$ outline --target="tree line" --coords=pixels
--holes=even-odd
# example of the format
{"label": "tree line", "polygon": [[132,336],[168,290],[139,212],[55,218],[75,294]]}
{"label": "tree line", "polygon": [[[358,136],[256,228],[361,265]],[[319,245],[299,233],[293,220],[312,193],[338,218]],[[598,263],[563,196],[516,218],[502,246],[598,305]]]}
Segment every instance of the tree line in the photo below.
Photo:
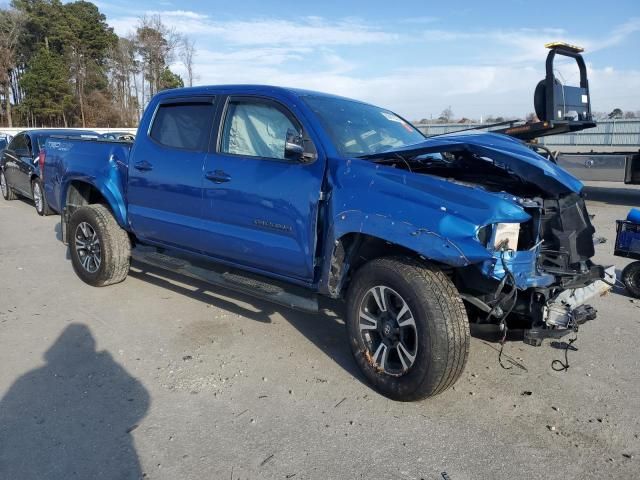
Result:
{"label": "tree line", "polygon": [[[124,37],[119,37],[107,23],[106,18],[93,3],[82,0],[64,3],[59,0],[13,0],[8,8],[0,10],[0,125],[11,127],[15,125],[31,127],[51,126],[82,127],[136,126],[144,107],[152,96],[160,90],[194,84],[193,61],[195,54],[195,43],[189,38],[164,25],[159,15],[141,17],[135,31]],[[179,61],[184,63],[185,80],[171,70],[169,66]]]}

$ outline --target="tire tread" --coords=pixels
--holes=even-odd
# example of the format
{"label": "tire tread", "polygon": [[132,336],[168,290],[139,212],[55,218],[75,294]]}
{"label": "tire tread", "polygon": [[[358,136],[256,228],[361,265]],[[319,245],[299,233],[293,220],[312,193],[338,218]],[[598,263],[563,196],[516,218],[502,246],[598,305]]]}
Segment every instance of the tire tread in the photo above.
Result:
{"label": "tire tread", "polygon": [[103,262],[106,262],[106,266],[97,278],[89,280],[83,276],[79,274],[84,281],[98,287],[110,285],[121,282],[127,277],[130,265],[130,255],[131,247],[130,240],[127,233],[116,221],[111,212],[105,205],[99,204],[85,205],[73,213],[71,224],[74,224],[73,217],[81,213],[86,213],[95,217],[96,225],[102,232],[102,249],[109,249],[103,256]]}
{"label": "tire tread", "polygon": [[640,261],[636,261],[627,265],[624,269],[622,273],[622,280],[626,288],[631,294],[637,298],[640,298]]}
{"label": "tire tread", "polygon": [[425,371],[425,376],[413,392],[407,392],[393,397],[405,401],[417,400],[436,395],[450,388],[458,379],[464,370],[469,354],[470,338],[469,325],[465,307],[456,287],[446,274],[436,266],[419,259],[391,256],[372,260],[357,273],[352,286],[357,290],[357,285],[367,273],[367,270],[381,268],[395,272],[404,278],[416,292],[422,309],[431,313],[430,317],[429,328],[433,330],[430,334],[432,349],[445,356],[438,368],[432,366],[429,371]]}

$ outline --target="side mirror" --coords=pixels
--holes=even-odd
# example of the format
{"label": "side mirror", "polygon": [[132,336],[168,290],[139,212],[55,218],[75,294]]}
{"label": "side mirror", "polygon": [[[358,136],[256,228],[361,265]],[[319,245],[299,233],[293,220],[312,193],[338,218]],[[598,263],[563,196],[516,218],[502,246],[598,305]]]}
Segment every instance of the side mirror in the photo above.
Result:
{"label": "side mirror", "polygon": [[284,152],[285,158],[289,158],[299,160],[303,158],[304,149],[303,138],[300,133],[293,129],[288,129],[286,133],[286,137],[285,141]]}

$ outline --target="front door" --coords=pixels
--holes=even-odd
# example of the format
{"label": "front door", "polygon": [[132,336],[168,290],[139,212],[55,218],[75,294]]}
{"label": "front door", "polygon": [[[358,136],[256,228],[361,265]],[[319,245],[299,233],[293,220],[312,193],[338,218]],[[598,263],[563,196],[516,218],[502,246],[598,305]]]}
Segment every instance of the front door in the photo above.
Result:
{"label": "front door", "polygon": [[5,176],[8,182],[13,188],[30,197],[31,193],[30,176],[34,160],[30,138],[25,134],[19,134],[13,139],[8,147],[3,154],[5,165]]}
{"label": "front door", "polygon": [[[319,200],[324,170],[324,158],[318,158],[314,146],[302,124],[292,113],[279,103],[261,97],[228,97],[221,121],[220,136],[216,150],[205,161],[204,173],[205,177],[203,211],[204,228],[206,232],[206,253],[234,263],[307,282],[313,278]],[[305,138],[306,161],[286,158],[284,146],[287,131],[295,130]]]}
{"label": "front door", "polygon": [[127,195],[129,220],[135,234],[144,240],[200,252],[202,245],[201,215],[203,191],[203,166],[207,153],[213,121],[215,105],[212,97],[166,99],[158,105],[148,135],[140,134],[130,157],[128,190]]}

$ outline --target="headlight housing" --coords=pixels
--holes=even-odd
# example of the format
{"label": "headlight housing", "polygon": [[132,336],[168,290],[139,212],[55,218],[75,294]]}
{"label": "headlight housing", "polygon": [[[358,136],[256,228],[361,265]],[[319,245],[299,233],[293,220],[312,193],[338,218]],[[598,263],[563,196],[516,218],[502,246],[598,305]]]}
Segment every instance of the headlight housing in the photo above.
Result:
{"label": "headlight housing", "polygon": [[520,231],[520,223],[499,223],[495,225],[492,245],[495,250],[517,250]]}

